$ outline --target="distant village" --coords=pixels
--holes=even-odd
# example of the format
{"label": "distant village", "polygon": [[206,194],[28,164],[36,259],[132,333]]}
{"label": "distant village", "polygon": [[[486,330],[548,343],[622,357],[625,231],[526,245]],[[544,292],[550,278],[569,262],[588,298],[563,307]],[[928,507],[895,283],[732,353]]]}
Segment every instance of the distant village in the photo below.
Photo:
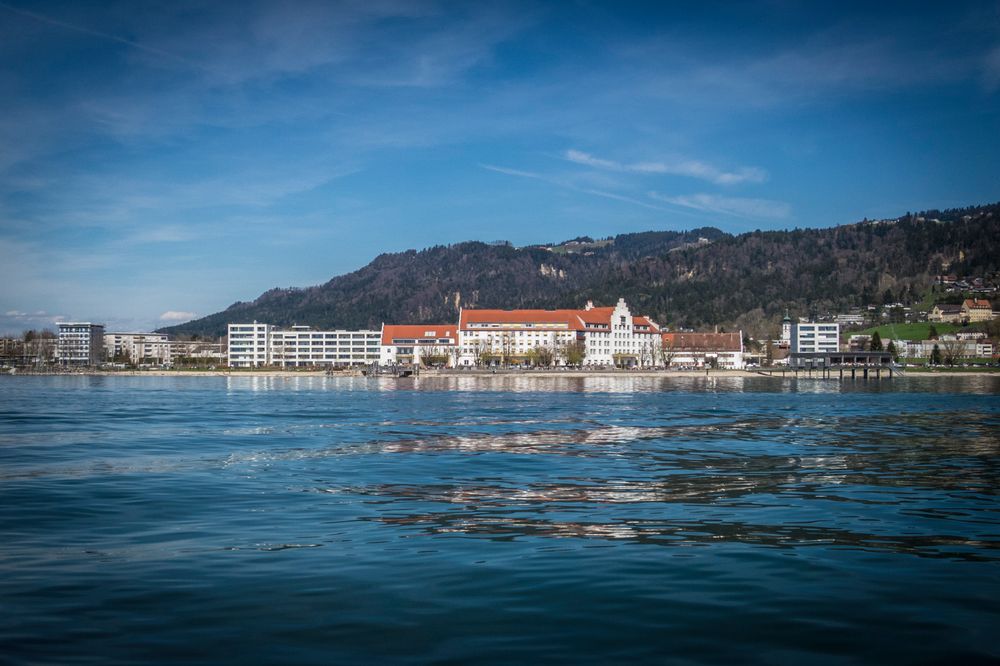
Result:
{"label": "distant village", "polygon": [[[997,341],[991,338],[991,323],[999,316],[987,298],[973,297],[954,304],[938,304],[919,314],[900,304],[810,318],[785,315],[777,338],[756,340],[739,331],[668,330],[646,315],[634,314],[623,298],[613,305],[585,304],[581,309],[460,309],[457,322],[433,324],[386,324],[372,330],[317,330],[308,326],[279,327],[265,322],[230,322],[226,336],[218,340],[179,340],[162,333],[107,332],[104,325],[91,322],[59,322],[56,331],[29,331],[20,337],[0,339],[0,366],[12,371],[52,371],[82,369],[215,368],[327,369],[424,367],[463,369],[573,367],[587,369],[743,369],[765,367],[870,364],[952,365],[970,363],[992,365],[997,364]],[[938,284],[961,291],[978,285],[943,275]],[[875,331],[851,333],[866,326]]]}

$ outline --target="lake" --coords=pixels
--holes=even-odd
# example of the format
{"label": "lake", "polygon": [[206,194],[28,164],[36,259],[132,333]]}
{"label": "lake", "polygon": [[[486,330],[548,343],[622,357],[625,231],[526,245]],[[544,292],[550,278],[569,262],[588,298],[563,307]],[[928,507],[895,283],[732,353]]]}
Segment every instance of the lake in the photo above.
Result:
{"label": "lake", "polygon": [[878,382],[699,377],[663,379],[632,377],[367,379],[345,377],[0,377],[0,661],[11,663],[131,664],[145,662],[361,664],[391,663],[984,663],[1000,661],[1000,377],[908,377]]}

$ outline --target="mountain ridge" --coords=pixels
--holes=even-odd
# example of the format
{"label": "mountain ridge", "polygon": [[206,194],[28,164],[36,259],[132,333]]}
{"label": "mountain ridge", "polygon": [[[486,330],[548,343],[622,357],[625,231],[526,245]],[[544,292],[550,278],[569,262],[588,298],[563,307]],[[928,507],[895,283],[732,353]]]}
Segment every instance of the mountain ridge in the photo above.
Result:
{"label": "mountain ridge", "polygon": [[651,231],[623,234],[596,241],[586,236],[555,244],[514,247],[507,243],[466,242],[378,255],[365,266],[315,286],[268,290],[252,301],[235,303],[219,313],[157,330],[178,335],[222,336],[229,322],[258,320],[281,326],[302,324],[325,328],[377,328],[383,323],[431,323],[457,320],[459,307],[518,308],[574,308],[589,300],[608,305],[623,296],[636,314],[646,314],[662,324],[691,327],[736,326],[752,331],[766,327],[787,307],[803,314],[856,307],[890,298],[914,303],[932,287],[934,277],[942,272],[993,275],[1000,271],[1000,203],[940,211],[933,210],[886,220],[859,222],[830,228],[748,232],[734,236],[711,226],[684,231]]}

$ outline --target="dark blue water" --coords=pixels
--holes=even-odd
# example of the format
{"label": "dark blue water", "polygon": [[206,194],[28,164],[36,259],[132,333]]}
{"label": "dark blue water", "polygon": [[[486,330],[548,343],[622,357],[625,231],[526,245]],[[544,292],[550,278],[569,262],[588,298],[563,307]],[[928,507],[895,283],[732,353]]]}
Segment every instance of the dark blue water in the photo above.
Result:
{"label": "dark blue water", "polygon": [[0,377],[0,661],[11,663],[547,663],[983,663],[1000,661],[1000,380],[993,378],[919,378],[855,384],[771,379],[451,379],[389,380],[306,378]]}

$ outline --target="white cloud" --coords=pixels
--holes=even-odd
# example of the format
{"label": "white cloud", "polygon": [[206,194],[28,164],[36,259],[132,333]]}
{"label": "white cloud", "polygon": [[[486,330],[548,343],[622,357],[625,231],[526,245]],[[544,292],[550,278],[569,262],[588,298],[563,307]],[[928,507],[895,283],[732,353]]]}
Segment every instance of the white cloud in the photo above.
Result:
{"label": "white cloud", "polygon": [[505,167],[486,164],[479,164],[482,168],[507,175],[537,180],[551,184],[561,188],[635,205],[655,210],[665,210],[662,208],[631,197],[593,188],[579,186],[567,180],[561,178],[548,176],[536,173]]}
{"label": "white cloud", "polygon": [[0,335],[18,336],[22,331],[30,329],[51,329],[56,322],[64,321],[68,318],[63,315],[51,315],[44,311],[37,311],[32,313],[12,309],[4,312],[0,317]]}
{"label": "white cloud", "polygon": [[173,321],[180,322],[189,321],[197,317],[196,313],[183,311],[166,311],[160,315],[159,319],[162,321]]}
{"label": "white cloud", "polygon": [[597,157],[579,150],[571,149],[565,152],[565,159],[571,162],[592,167],[615,171],[646,174],[662,174],[677,175],[695,178],[721,185],[733,185],[743,183],[761,183],[768,179],[766,171],[756,167],[742,167],[733,171],[725,171],[703,162],[695,160],[681,159],[670,161],[641,162],[627,164]]}
{"label": "white cloud", "polygon": [[725,214],[740,217],[771,219],[783,219],[788,217],[791,211],[791,207],[788,203],[779,201],[755,198],[729,197],[711,194],[702,193],[690,195],[670,196],[651,191],[649,195],[652,199],[673,205],[702,211]]}

